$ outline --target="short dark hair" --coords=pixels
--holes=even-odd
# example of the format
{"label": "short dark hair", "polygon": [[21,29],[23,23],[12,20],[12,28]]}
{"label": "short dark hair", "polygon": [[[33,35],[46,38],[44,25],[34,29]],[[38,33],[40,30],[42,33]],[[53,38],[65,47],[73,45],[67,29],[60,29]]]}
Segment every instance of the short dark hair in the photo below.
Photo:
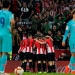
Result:
{"label": "short dark hair", "polygon": [[7,0],[4,0],[3,3],[3,8],[8,8],[10,4],[11,3]]}
{"label": "short dark hair", "polygon": [[30,33],[29,32],[28,37],[31,37],[33,35]]}
{"label": "short dark hair", "polygon": [[74,13],[75,15],[75,10],[74,8],[71,12],[71,15],[72,17]]}
{"label": "short dark hair", "polygon": [[39,36],[36,34],[35,33],[34,38],[37,38]]}

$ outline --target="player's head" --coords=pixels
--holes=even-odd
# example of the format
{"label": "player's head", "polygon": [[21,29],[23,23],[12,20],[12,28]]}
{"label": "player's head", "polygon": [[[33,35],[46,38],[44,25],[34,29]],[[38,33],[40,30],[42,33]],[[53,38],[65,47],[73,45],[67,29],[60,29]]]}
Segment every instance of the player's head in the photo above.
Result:
{"label": "player's head", "polygon": [[44,36],[39,35],[38,38],[39,40],[44,38],[42,37]]}
{"label": "player's head", "polygon": [[75,17],[75,10],[74,8],[71,12],[72,17]]}
{"label": "player's head", "polygon": [[8,0],[4,0],[3,3],[3,8],[4,8],[8,9],[10,6],[10,2]]}
{"label": "player's head", "polygon": [[32,34],[29,33],[28,36],[28,38],[32,39],[30,38],[32,38]]}
{"label": "player's head", "polygon": [[37,39],[38,35],[36,33],[34,36],[34,39]]}
{"label": "player's head", "polygon": [[48,39],[49,37],[48,33],[47,35],[46,33],[45,38]]}

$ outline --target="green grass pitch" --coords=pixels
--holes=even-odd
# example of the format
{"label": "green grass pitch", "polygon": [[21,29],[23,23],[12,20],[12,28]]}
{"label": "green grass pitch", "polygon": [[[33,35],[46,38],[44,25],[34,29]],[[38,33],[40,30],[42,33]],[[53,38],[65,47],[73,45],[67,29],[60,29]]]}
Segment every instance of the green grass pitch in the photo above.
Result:
{"label": "green grass pitch", "polygon": [[[73,74],[69,74],[59,73],[23,73],[23,75],[71,75]],[[16,75],[13,73],[11,74],[9,75]]]}

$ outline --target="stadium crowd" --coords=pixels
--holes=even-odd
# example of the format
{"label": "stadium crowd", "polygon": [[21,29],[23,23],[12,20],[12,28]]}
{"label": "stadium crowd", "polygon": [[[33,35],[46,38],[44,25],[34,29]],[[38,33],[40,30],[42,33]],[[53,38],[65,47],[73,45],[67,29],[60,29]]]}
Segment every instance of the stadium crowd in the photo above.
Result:
{"label": "stadium crowd", "polygon": [[[12,35],[14,36],[12,37],[13,43],[13,51],[12,49],[13,54],[18,54],[18,49],[19,51],[21,41],[27,38],[28,37],[26,36],[31,37],[31,33],[33,38],[34,36],[34,39],[36,34],[39,35],[40,40],[41,39],[40,35],[41,36],[43,37],[47,35],[49,36],[51,36],[49,37],[53,39],[54,48],[57,49],[67,49],[69,48],[67,43],[65,47],[62,47],[61,43],[62,41],[63,36],[65,29],[66,23],[71,19],[71,15],[70,11],[75,8],[75,0],[10,0],[11,4],[10,12],[11,11],[12,11],[15,17],[15,25]],[[49,66],[48,69],[50,69],[51,68],[55,72],[54,68],[55,70],[55,66],[54,59],[51,59],[51,62],[49,62]],[[39,73],[40,71],[40,66],[39,62],[40,63],[38,60],[38,67]],[[2,0],[0,2],[0,10],[2,7]],[[69,36],[71,34],[69,34],[66,42],[68,42]],[[31,59],[30,61],[30,68],[31,66]],[[45,67],[46,67],[44,63],[43,64],[45,69]],[[24,65],[26,64],[23,64],[20,66]],[[62,56],[64,56],[63,53]],[[51,64],[52,66],[52,67],[50,66]],[[45,43],[44,41],[43,43]],[[46,61],[42,61],[44,62]],[[41,42],[40,43],[41,45]]]}
{"label": "stadium crowd", "polygon": [[[63,49],[63,46],[62,48],[61,43],[64,32],[66,24],[71,18],[70,12],[75,6],[74,4],[75,2],[74,0],[60,0],[62,1],[58,0],[12,0],[11,4],[11,8],[10,10],[14,13],[15,17],[15,22],[16,20],[15,27],[15,28],[13,32],[13,52],[15,55],[18,51],[20,42],[25,36],[23,36],[29,33],[30,33],[34,36],[36,34],[41,34],[39,35],[45,34],[43,35],[48,34],[53,38],[54,41],[53,41],[55,49]],[[65,48],[67,49],[68,47],[68,43]],[[66,42],[68,42],[67,40]],[[68,37],[69,39],[69,36]]]}

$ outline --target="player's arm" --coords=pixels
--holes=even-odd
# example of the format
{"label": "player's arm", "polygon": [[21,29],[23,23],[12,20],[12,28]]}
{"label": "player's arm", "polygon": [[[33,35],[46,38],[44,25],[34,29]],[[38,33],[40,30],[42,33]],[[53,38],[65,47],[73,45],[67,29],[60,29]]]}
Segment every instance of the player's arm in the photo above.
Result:
{"label": "player's arm", "polygon": [[42,42],[38,40],[35,40],[41,44],[46,44],[46,42],[44,42],[46,41]]}
{"label": "player's arm", "polygon": [[10,18],[11,28],[10,32],[13,32],[15,23],[14,17],[13,13],[12,16]]}
{"label": "player's arm", "polygon": [[68,23],[66,27],[65,34],[63,35],[62,46],[65,46],[65,42],[67,38],[70,28],[70,24]]}
{"label": "player's arm", "polygon": [[46,37],[50,37],[48,38],[52,41],[54,41],[52,37],[47,35]]}
{"label": "player's arm", "polygon": [[33,38],[33,48],[37,47],[36,46],[36,42]]}
{"label": "player's arm", "polygon": [[48,37],[52,40],[50,41],[54,41],[52,37]]}
{"label": "player's arm", "polygon": [[17,0],[18,3],[21,8],[22,5],[19,0]]}

